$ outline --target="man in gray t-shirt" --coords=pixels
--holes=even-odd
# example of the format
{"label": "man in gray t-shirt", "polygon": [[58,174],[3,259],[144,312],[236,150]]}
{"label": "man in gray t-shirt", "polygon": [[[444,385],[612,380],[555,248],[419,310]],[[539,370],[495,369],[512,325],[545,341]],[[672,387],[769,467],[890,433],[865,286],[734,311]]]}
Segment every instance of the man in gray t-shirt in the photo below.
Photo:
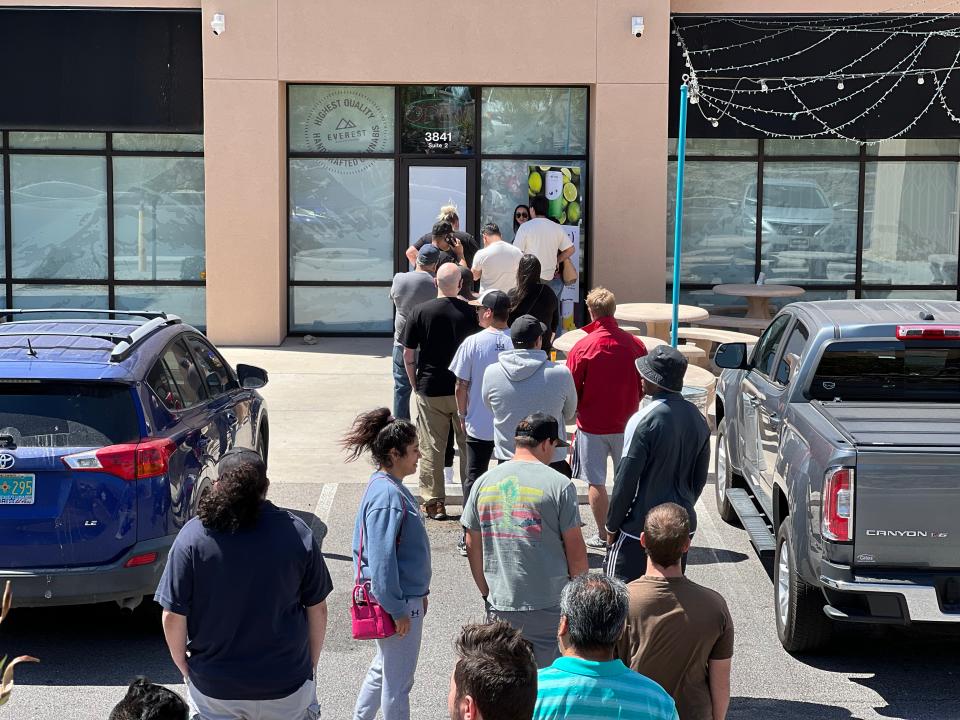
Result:
{"label": "man in gray t-shirt", "polygon": [[394,417],[410,420],[410,399],[412,391],[403,361],[403,346],[400,341],[407,319],[415,307],[437,297],[437,289],[434,277],[440,253],[436,246],[429,244],[423,246],[419,251],[415,270],[395,274],[390,291],[390,297],[396,309],[393,354],[394,397],[393,408]]}
{"label": "man in gray t-shirt", "polygon": [[538,412],[523,419],[516,428],[516,448],[513,458],[482,475],[477,481],[464,508],[461,521],[467,532],[467,549],[472,575],[487,606],[488,616],[510,622],[533,645],[538,667],[547,667],[558,655],[557,632],[560,616],[559,604],[561,591],[570,578],[588,571],[586,548],[582,534],[576,489],[570,480],[548,466],[556,448],[567,444],[559,438],[559,426],[555,418]]}

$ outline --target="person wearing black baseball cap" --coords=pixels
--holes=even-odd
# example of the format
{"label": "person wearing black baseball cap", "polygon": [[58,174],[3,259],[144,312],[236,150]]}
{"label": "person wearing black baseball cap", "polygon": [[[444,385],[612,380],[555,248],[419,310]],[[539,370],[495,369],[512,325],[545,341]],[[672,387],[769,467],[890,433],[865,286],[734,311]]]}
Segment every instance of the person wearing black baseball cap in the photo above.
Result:
{"label": "person wearing black baseball cap", "polygon": [[[455,394],[458,412],[458,421],[466,435],[467,470],[461,481],[464,501],[469,497],[470,491],[477,478],[487,471],[494,448],[494,417],[482,400],[482,388],[484,373],[489,366],[497,362],[500,353],[513,348],[507,324],[509,301],[507,294],[496,289],[483,294],[480,299],[471,302],[477,309],[478,321],[482,331],[466,338],[457,350],[449,368],[456,378]],[[461,538],[458,549],[462,555],[466,555],[465,539]]]}
{"label": "person wearing black baseball cap", "polygon": [[235,447],[221,456],[212,488],[200,501],[197,516],[186,523],[174,541],[154,599],[164,608],[162,623],[171,657],[186,681],[191,717],[223,717],[302,718],[319,711],[315,670],[325,635],[327,612],[325,600],[333,586],[319,546],[308,524],[265,498],[269,484],[263,459],[253,450]]}
{"label": "person wearing black baseball cap", "polygon": [[706,484],[710,451],[710,430],[700,410],[682,397],[683,382],[688,360],[674,347],[662,344],[634,362],[642,379],[644,392],[649,399],[627,423],[624,435],[626,445],[617,469],[606,524],[609,542],[604,571],[628,583],[645,574],[647,563],[646,553],[639,540],[647,513],[655,506],[665,502],[673,502],[686,509],[690,517],[691,537],[696,528],[695,505]]}
{"label": "person wearing black baseball cap", "polygon": [[[572,375],[564,365],[550,361],[542,347],[545,325],[532,315],[522,315],[511,323],[510,333],[514,349],[500,353],[497,363],[490,366],[484,374],[482,394],[483,401],[494,415],[494,454],[500,461],[509,460],[514,451],[514,432],[520,420],[534,412],[545,412],[564,424],[572,422],[577,411],[577,394]],[[556,447],[551,465],[569,478],[572,473],[563,447]]]}
{"label": "person wearing black baseball cap", "polygon": [[[524,638],[533,645],[538,667],[546,667],[558,656],[557,633],[560,617],[560,594],[569,580],[589,570],[582,530],[576,490],[571,480],[548,466],[557,448],[566,448],[565,432],[555,417],[536,411],[517,423],[514,433],[515,450],[512,459],[490,470],[479,478],[465,506],[461,521],[467,532],[467,546],[472,575],[487,606],[488,618],[503,620],[522,632]],[[487,555],[495,561],[485,564]]]}

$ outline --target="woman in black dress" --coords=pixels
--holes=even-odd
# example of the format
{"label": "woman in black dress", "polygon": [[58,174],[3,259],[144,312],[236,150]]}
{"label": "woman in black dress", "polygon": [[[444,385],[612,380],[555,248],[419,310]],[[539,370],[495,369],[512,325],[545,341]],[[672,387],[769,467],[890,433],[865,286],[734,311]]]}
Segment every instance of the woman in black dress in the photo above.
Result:
{"label": "woman in black dress", "polygon": [[543,349],[549,354],[552,349],[552,341],[559,323],[559,306],[557,297],[548,284],[540,282],[541,264],[538,258],[531,254],[524,254],[519,263],[517,275],[517,288],[509,292],[511,307],[509,318],[510,323],[520,316],[530,314],[548,327],[543,339]]}

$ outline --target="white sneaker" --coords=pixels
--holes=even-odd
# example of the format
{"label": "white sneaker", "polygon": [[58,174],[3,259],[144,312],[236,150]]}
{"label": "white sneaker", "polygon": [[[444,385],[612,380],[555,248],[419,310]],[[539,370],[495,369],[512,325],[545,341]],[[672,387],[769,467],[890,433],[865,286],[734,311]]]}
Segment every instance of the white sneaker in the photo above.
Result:
{"label": "white sneaker", "polygon": [[607,547],[605,541],[600,538],[598,533],[595,533],[593,536],[586,540],[586,546],[597,549],[603,549]]}
{"label": "white sneaker", "polygon": [[444,467],[444,480],[445,484],[450,485],[448,484],[453,484],[454,478],[454,472],[453,467]]}

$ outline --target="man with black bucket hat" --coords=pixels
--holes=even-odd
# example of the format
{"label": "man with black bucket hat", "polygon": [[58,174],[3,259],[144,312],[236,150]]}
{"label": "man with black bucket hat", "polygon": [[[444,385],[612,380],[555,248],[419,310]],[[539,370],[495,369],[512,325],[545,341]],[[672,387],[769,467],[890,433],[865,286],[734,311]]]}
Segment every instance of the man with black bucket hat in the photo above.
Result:
{"label": "man with black bucket hat", "polygon": [[617,469],[606,525],[608,544],[605,572],[627,582],[643,576],[646,570],[646,554],[639,540],[647,513],[654,507],[671,501],[686,509],[690,517],[691,538],[696,528],[695,505],[706,483],[710,456],[710,432],[705,419],[697,407],[682,397],[683,380],[687,367],[687,359],[673,347],[661,345],[635,361],[647,400],[625,427],[623,455]]}

